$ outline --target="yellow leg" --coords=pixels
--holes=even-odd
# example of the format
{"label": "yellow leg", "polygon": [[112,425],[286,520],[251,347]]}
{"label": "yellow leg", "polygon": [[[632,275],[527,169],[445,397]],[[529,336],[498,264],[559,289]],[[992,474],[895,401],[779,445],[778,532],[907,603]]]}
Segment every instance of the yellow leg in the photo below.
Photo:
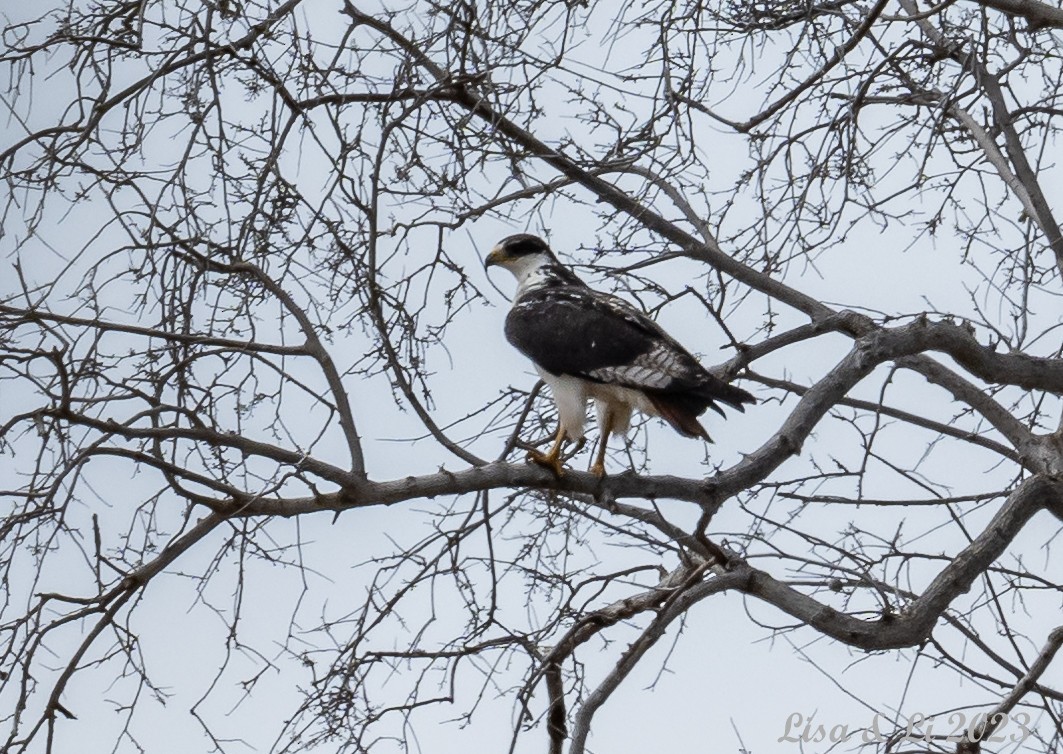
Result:
{"label": "yellow leg", "polygon": [[529,452],[527,458],[531,461],[552,470],[557,477],[563,476],[563,466],[560,457],[561,449],[565,435],[564,427],[560,425],[553,445],[548,453],[544,454],[534,449]]}
{"label": "yellow leg", "polygon": [[605,468],[604,461],[609,437],[612,431],[614,424],[614,414],[610,411],[605,415],[598,447],[595,460],[590,469],[591,472],[600,478],[605,476]]}

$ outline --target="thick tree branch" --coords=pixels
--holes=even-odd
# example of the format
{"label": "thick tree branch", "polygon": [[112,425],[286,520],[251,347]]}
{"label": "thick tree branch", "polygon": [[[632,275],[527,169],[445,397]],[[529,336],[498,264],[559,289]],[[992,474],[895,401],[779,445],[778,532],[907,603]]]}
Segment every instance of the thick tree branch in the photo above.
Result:
{"label": "thick tree branch", "polygon": [[1015,490],[982,532],[950,561],[919,596],[898,613],[890,613],[877,620],[867,621],[836,611],[744,563],[733,566],[734,573],[744,573],[747,577],[741,590],[766,602],[823,633],[847,644],[867,650],[890,649],[916,645],[928,637],[942,613],[954,599],[967,592],[986,567],[998,558],[1030,519],[1041,510],[1050,510],[1061,522],[1060,507],[1063,503],[1063,483],[1054,478],[1030,477]]}
{"label": "thick tree branch", "polygon": [[1000,11],[1010,15],[1019,16],[1026,19],[1029,23],[1032,29],[1051,28],[1063,28],[1063,9],[1035,0],[971,0],[982,6]]}
{"label": "thick tree branch", "polygon": [[[712,512],[737,492],[763,481],[786,459],[799,453],[805,440],[828,411],[842,400],[848,391],[881,364],[894,360],[907,365],[919,351],[939,348],[987,378],[997,378],[1027,387],[1036,386],[1058,390],[1063,383],[1062,364],[1019,354],[998,354],[977,344],[969,333],[952,324],[918,321],[898,328],[878,331],[855,342],[853,350],[826,375],[806,391],[778,430],[760,447],[747,454],[738,464],[704,480],[622,474],[601,479],[590,473],[569,470],[561,479],[537,466],[489,463],[455,472],[441,470],[435,474],[378,482],[361,478],[321,462],[278,447],[201,428],[142,429],[68,414],[61,418],[132,439],[144,437],[189,439],[230,447],[292,465],[340,485],[341,491],[300,498],[262,498],[234,503],[231,515],[265,515],[292,516],[324,510],[336,512],[357,507],[393,504],[413,499],[509,487],[535,486],[615,500],[629,497],[664,498],[693,502]],[[1038,438],[1000,409],[1007,421],[992,410],[996,404],[971,387],[978,395],[961,395],[970,400],[981,400],[983,412],[1015,446],[1036,471],[1051,471],[1053,452],[1050,438]],[[921,371],[955,391],[968,389],[947,370],[924,358],[916,364]]]}

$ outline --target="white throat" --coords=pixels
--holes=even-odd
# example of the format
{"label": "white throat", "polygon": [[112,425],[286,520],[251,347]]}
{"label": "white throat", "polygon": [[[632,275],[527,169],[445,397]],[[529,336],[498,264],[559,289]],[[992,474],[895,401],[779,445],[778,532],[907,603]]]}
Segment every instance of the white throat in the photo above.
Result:
{"label": "white throat", "polygon": [[504,265],[516,278],[518,286],[514,295],[515,299],[527,291],[540,285],[548,278],[545,268],[552,263],[551,258],[544,254],[531,254],[515,258]]}

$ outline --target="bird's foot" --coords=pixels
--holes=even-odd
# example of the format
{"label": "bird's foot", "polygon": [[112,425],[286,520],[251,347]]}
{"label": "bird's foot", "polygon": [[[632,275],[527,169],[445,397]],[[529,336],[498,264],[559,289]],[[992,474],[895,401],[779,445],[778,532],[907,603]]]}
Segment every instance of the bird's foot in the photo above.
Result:
{"label": "bird's foot", "polygon": [[605,477],[605,470],[604,463],[599,462],[595,462],[590,468],[590,472],[600,479]]}
{"label": "bird's foot", "polygon": [[528,452],[527,456],[527,460],[536,464],[544,467],[552,471],[556,477],[560,478],[564,475],[563,464],[558,453],[547,454],[533,449]]}
{"label": "bird's foot", "polygon": [[574,447],[563,456],[567,459],[571,459],[581,451],[584,447],[586,443],[586,438],[582,437],[576,440]]}

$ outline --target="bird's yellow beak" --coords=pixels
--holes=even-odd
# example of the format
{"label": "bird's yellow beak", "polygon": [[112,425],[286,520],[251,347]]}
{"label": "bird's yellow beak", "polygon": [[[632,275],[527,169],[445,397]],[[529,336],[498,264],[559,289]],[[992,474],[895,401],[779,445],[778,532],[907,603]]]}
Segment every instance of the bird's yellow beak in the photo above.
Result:
{"label": "bird's yellow beak", "polygon": [[487,256],[484,262],[485,269],[494,265],[501,265],[508,261],[508,257],[505,251],[500,245],[496,245]]}

